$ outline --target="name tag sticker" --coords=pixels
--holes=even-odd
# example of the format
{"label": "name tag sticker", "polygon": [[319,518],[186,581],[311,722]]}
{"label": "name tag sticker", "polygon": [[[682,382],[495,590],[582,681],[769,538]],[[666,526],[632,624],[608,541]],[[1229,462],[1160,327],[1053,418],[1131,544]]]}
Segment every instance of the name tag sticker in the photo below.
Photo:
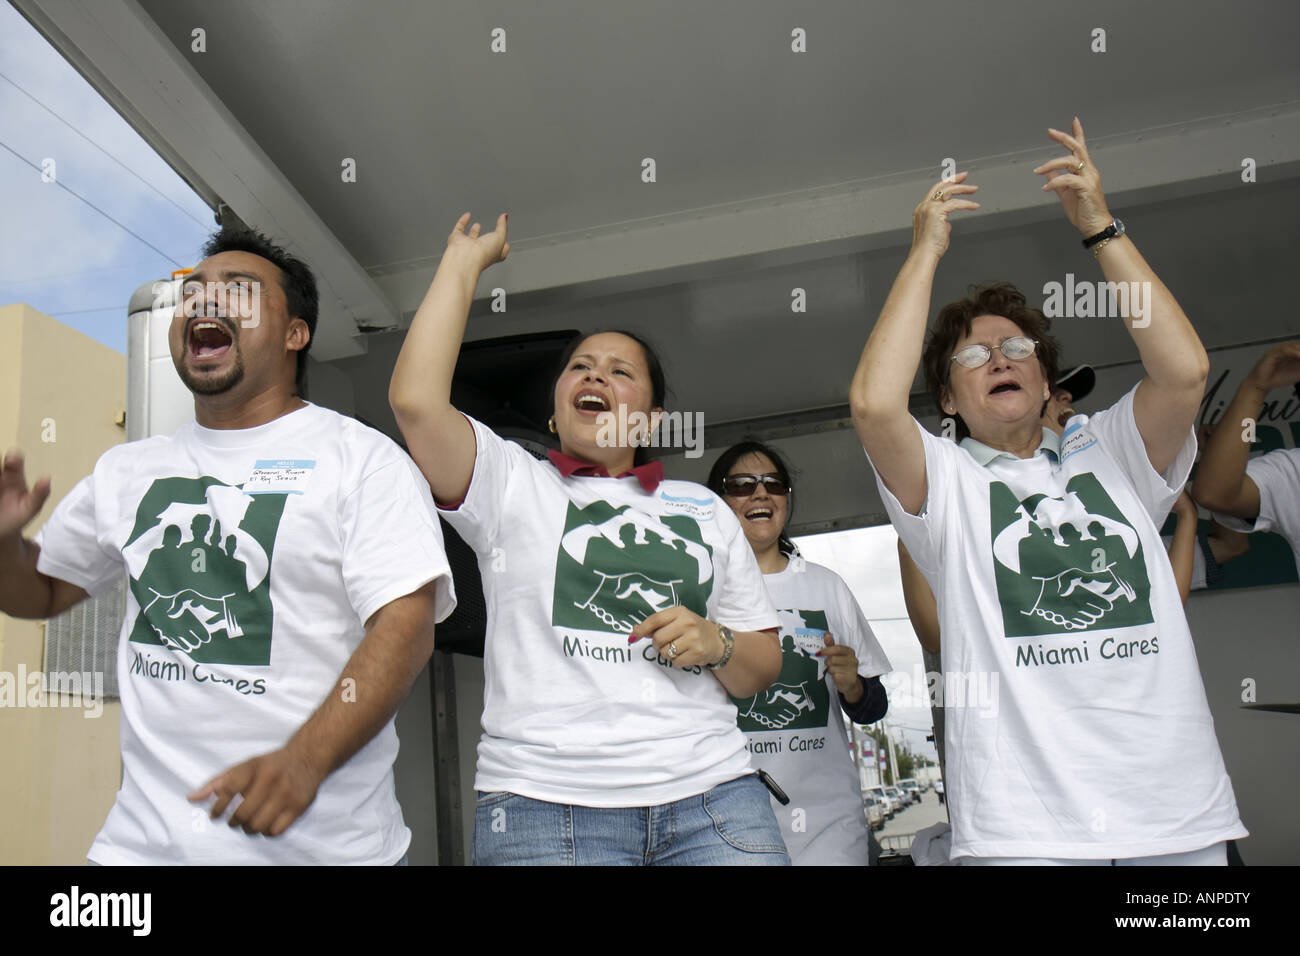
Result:
{"label": "name tag sticker", "polygon": [[817,680],[823,679],[827,670],[828,663],[826,659],[816,655],[825,648],[824,637],[826,632],[820,629],[801,627],[795,629],[794,640],[796,647],[809,657],[817,660]]}
{"label": "name tag sticker", "polygon": [[712,520],[714,516],[714,499],[702,499],[673,496],[661,491],[659,495],[660,500],[664,503],[665,511],[687,515],[698,520]]}
{"label": "name tag sticker", "polygon": [[797,647],[801,649],[807,656],[814,656],[825,647],[824,639],[825,631],[814,628],[801,627],[796,629],[793,639]]}
{"label": "name tag sticker", "polygon": [[1081,424],[1077,423],[1075,419],[1071,419],[1066,428],[1062,438],[1060,459],[1062,462],[1074,454],[1096,445],[1096,440],[1082,430]]}
{"label": "name tag sticker", "polygon": [[254,464],[252,473],[243,486],[244,493],[251,495],[276,493],[300,494],[304,493],[316,462],[312,460],[282,460],[258,460]]}

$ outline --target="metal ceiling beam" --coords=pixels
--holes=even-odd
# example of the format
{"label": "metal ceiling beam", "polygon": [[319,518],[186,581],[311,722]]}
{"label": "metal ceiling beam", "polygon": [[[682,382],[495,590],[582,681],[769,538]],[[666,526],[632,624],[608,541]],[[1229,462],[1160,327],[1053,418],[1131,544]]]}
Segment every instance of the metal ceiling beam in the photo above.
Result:
{"label": "metal ceiling beam", "polygon": [[135,0],[13,0],[15,6],[152,146],[214,209],[223,201],[246,223],[288,243],[315,271],[320,287],[320,319],[311,351],[319,361],[363,354],[365,341],[358,336],[358,325],[392,327],[400,316],[377,285]]}
{"label": "metal ceiling beam", "polygon": [[[910,172],[836,187],[766,197],[571,234],[514,240],[509,260],[493,268],[478,290],[481,298],[498,286],[513,295],[582,286],[579,298],[695,280],[733,272],[898,246],[910,240],[911,213],[922,191],[942,175],[937,164],[933,170]],[[1254,158],[1258,183],[1300,176],[1300,108],[1285,104],[1120,136],[1092,138],[1088,149],[1103,172],[1109,203],[1115,208],[1249,186],[1241,181],[1241,160]],[[1060,217],[1057,198],[1035,190],[1032,168],[1061,152],[1048,143],[1043,149],[958,162],[981,187],[979,212],[962,214],[966,230],[977,232]],[[431,257],[370,270],[407,321],[430,285],[438,260]]]}

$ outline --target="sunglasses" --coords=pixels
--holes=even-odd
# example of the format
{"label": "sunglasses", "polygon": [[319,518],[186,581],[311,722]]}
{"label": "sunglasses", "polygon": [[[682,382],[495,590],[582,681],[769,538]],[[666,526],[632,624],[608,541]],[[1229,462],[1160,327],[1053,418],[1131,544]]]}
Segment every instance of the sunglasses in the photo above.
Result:
{"label": "sunglasses", "polygon": [[778,476],[769,475],[735,474],[724,478],[722,483],[724,494],[733,497],[748,497],[753,495],[760,482],[767,492],[772,495],[785,496],[789,494],[790,488]]}
{"label": "sunglasses", "polygon": [[[957,351],[951,359],[964,367],[972,369],[979,368],[990,361],[993,349],[981,344],[974,344]],[[1001,343],[997,349],[1007,358],[1013,360],[1022,360],[1033,356],[1037,342],[1025,336],[1012,336]]]}

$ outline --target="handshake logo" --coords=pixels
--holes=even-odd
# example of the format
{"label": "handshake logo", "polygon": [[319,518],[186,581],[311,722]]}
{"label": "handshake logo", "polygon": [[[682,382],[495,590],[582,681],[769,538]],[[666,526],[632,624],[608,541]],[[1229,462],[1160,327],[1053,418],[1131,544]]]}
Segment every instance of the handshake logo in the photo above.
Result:
{"label": "handshake logo", "polygon": [[1043,583],[1038,599],[1032,608],[1022,613],[1033,614],[1068,630],[1083,630],[1100,620],[1122,600],[1132,603],[1137,596],[1133,587],[1117,575],[1112,564],[1099,572],[1088,571],[1072,568],[1062,571],[1050,578],[1035,578]]}
{"label": "handshake logo", "polygon": [[1091,472],[1071,477],[1065,494],[1058,498],[1037,494],[1020,501],[1006,485],[996,481],[990,488],[994,570],[1007,638],[1047,636],[1097,629],[1134,626],[1153,622],[1145,557],[1138,535]]}
{"label": "handshake logo", "polygon": [[197,663],[266,666],[270,661],[273,614],[270,598],[270,577],[275,540],[285,501],[284,493],[247,495],[212,478],[177,478],[156,479],[138,506],[135,531],[124,548],[131,590],[140,609],[128,639],[135,643],[161,646],[184,654]]}

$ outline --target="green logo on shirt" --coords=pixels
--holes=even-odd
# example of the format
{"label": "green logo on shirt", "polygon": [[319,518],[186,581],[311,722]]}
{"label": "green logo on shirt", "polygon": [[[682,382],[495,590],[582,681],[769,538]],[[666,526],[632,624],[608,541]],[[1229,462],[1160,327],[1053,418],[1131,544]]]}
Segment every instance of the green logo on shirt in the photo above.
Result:
{"label": "green logo on shirt", "polygon": [[128,639],[132,642],[164,646],[187,654],[194,662],[269,666],[273,620],[269,577],[274,542],[286,500],[286,494],[248,495],[211,477],[156,479],[139,504],[135,525],[123,549],[132,591],[141,609]]}
{"label": "green logo on shirt", "polygon": [[824,611],[794,610],[780,610],[783,659],[782,670],[776,682],[764,690],[746,699],[731,698],[737,707],[739,728],[746,732],[824,728],[828,725],[830,710],[830,692],[825,679],[825,662],[814,655],[825,645],[822,635],[796,633],[802,629],[814,629],[823,633],[829,629]]}
{"label": "green logo on shirt", "polygon": [[1006,484],[995,480],[990,486],[990,514],[995,576],[1007,638],[1051,635],[1134,626],[1153,623],[1145,558],[1137,533],[1091,472],[1071,476],[1062,498],[1036,494],[1019,500]]}
{"label": "green logo on shirt", "polygon": [[712,548],[704,543],[695,519],[677,514],[657,518],[625,506],[616,507],[605,501],[597,501],[581,509],[569,502],[564,533],[557,556],[553,613],[554,626],[631,634],[635,626],[650,615],[679,604],[704,617],[707,613],[707,601],[713,586]]}

